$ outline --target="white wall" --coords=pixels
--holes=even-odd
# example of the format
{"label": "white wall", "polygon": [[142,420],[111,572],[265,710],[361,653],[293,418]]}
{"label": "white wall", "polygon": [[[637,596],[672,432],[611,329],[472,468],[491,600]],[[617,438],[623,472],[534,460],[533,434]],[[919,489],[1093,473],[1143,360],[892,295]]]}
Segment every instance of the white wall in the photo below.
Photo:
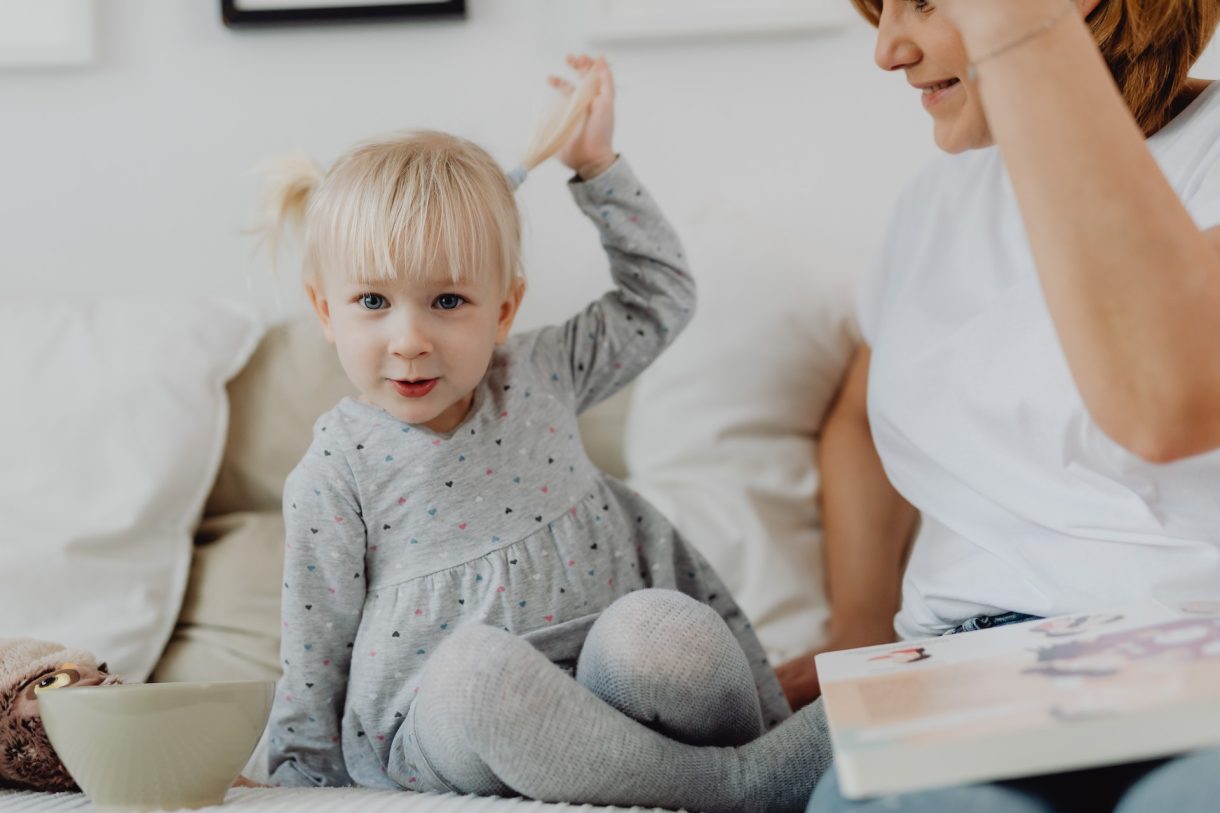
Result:
{"label": "white wall", "polygon": [[[302,307],[293,264],[286,264],[277,285],[243,228],[250,224],[255,195],[254,167],[267,158],[301,149],[326,162],[357,140],[390,129],[426,126],[452,130],[483,143],[507,166],[514,162],[545,92],[543,80],[567,51],[590,47],[581,25],[583,0],[470,0],[467,20],[232,31],[220,24],[219,0],[96,0],[98,37],[95,63],[82,69],[0,70],[0,290],[213,293],[250,300],[271,319]],[[620,86],[619,145],[685,233],[697,241],[699,220],[725,221],[739,213],[790,232],[809,245],[809,272],[857,270],[871,263],[893,197],[905,179],[935,152],[920,101],[900,76],[887,76],[872,65],[872,29],[851,17],[846,25],[819,34],[711,39],[608,48]],[[552,320],[600,292],[606,281],[595,237],[568,200],[558,165],[538,170],[520,195],[528,222],[526,254],[532,284],[520,325]],[[1199,65],[1200,76],[1220,74],[1220,55],[1214,47]]]}
{"label": "white wall", "polygon": [[[217,0],[97,0],[97,59],[85,69],[0,70],[0,289],[45,292],[143,291],[220,294],[252,301],[271,319],[302,307],[293,266],[284,267],[278,286],[242,229],[249,224],[256,188],[250,170],[269,157],[301,149],[326,162],[355,141],[390,129],[424,126],[448,129],[478,140],[509,166],[523,143],[545,91],[543,80],[567,51],[586,48],[578,0],[471,0],[466,21],[244,30],[223,28]],[[820,34],[687,41],[608,48],[620,89],[618,144],[681,227],[692,229],[711,212],[722,219],[738,212],[792,232],[809,245],[809,272],[860,268],[871,262],[891,201],[905,178],[934,151],[925,114],[901,76],[886,76],[871,65],[871,29],[853,18],[846,25]],[[526,254],[532,285],[521,324],[537,324],[580,306],[607,283],[595,236],[568,200],[559,166],[538,171],[521,193],[528,224]]]}

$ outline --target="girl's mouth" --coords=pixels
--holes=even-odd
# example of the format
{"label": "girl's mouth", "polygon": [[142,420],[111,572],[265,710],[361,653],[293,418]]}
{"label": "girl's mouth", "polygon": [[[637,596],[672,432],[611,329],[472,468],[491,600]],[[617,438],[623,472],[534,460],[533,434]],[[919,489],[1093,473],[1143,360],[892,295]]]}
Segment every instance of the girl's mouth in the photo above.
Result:
{"label": "girl's mouth", "polygon": [[432,390],[439,379],[435,378],[421,379],[415,381],[393,380],[391,382],[397,393],[401,396],[408,398],[419,398],[425,396]]}

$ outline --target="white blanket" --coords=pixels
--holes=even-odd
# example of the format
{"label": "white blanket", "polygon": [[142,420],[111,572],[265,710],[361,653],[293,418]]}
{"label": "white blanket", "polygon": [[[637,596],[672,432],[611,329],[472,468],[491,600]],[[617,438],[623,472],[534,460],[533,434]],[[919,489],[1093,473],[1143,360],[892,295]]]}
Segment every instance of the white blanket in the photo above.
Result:
{"label": "white blanket", "polygon": [[[556,813],[560,811],[620,811],[629,809],[585,805],[549,804],[529,800],[391,791],[376,791],[351,788],[337,789],[231,789],[223,806],[209,807],[201,810],[228,813]],[[82,793],[44,793],[0,791],[0,811],[7,813],[64,813],[68,811],[91,811],[95,808]]]}

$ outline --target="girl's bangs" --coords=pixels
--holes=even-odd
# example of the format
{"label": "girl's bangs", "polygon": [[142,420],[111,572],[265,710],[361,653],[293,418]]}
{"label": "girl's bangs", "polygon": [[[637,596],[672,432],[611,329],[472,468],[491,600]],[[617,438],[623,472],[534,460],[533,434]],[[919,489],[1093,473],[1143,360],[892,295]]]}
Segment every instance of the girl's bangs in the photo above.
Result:
{"label": "girl's bangs", "polygon": [[498,290],[507,288],[517,268],[511,244],[506,244],[505,226],[491,207],[470,194],[453,194],[457,190],[432,187],[386,199],[377,195],[339,207],[317,235],[323,268],[334,269],[343,280],[369,284],[397,279],[420,284],[446,279],[455,284],[491,284]]}

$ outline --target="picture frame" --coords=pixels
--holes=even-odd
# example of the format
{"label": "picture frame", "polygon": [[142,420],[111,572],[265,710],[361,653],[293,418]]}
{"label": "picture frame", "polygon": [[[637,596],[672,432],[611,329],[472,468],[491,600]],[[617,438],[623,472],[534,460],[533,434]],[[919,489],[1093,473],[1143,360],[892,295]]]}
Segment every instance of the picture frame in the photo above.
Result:
{"label": "picture frame", "polygon": [[224,24],[229,27],[373,21],[397,19],[418,19],[463,18],[466,12],[466,0],[221,0],[221,11]]}
{"label": "picture frame", "polygon": [[0,3],[0,68],[54,68],[87,66],[93,62],[95,49],[95,12],[93,0],[16,0],[16,2]]}
{"label": "picture frame", "polygon": [[659,40],[808,33],[839,26],[851,19],[850,5],[842,0],[589,0],[586,21],[587,36],[593,43],[604,44],[645,42]]}

